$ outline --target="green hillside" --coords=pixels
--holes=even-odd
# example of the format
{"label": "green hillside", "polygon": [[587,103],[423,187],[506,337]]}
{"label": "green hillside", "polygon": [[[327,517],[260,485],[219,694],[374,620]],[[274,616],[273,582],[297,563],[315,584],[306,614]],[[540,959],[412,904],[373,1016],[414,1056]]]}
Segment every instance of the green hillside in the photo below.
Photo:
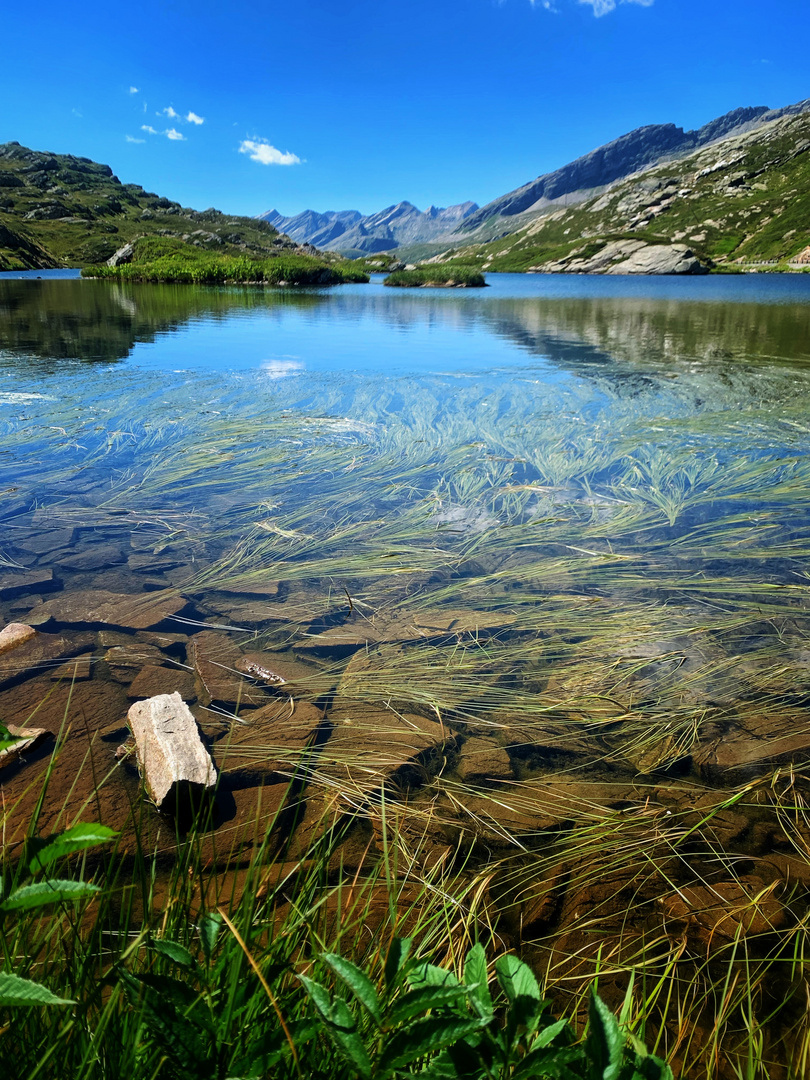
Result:
{"label": "green hillside", "polygon": [[[460,260],[488,271],[601,272],[613,273],[638,272],[637,265],[681,261],[681,270],[660,269],[652,272],[692,272],[696,269],[739,270],[752,263],[767,264],[757,269],[800,269],[801,263],[790,265],[810,244],[810,113],[777,120],[754,131],[723,140],[679,159],[669,161],[618,183],[572,208],[555,208],[514,232],[488,243],[451,249],[430,261]],[[685,270],[689,260],[701,264]]]}
{"label": "green hillside", "polygon": [[[0,270],[88,266],[104,262],[124,245],[141,236],[166,237],[190,248],[222,255],[263,259],[278,254],[315,254],[314,249],[299,247],[266,222],[252,218],[226,215],[215,209],[195,211],[134,184],[122,184],[109,167],[85,158],[34,151],[13,142],[0,145]],[[324,258],[331,262],[338,258],[328,253]]]}

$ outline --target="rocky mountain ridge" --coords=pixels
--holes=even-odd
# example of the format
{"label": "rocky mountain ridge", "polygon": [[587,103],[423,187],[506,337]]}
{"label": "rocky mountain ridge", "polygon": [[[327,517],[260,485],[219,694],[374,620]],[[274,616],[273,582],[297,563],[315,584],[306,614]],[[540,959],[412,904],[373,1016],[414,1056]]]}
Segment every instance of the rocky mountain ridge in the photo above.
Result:
{"label": "rocky mountain ridge", "polygon": [[439,242],[450,237],[456,226],[478,210],[477,204],[468,202],[445,208],[430,206],[423,212],[409,202],[403,201],[377,213],[365,216],[354,210],[317,212],[310,209],[292,217],[285,217],[274,209],[259,215],[259,219],[266,221],[298,242],[313,244],[318,247],[353,256],[366,255],[395,250],[401,246],[427,242]]}
{"label": "rocky mountain ridge", "polygon": [[168,237],[189,245],[221,254],[240,254],[260,258],[283,252],[312,254],[313,248],[302,248],[268,223],[252,218],[228,215],[212,208],[199,212],[131,183],[122,183],[109,166],[84,157],[31,150],[15,142],[0,144],[0,270],[60,268],[66,266],[81,267],[104,262],[122,247],[142,236]]}
{"label": "rocky mountain ridge", "polygon": [[[686,154],[733,135],[742,135],[782,117],[798,115],[810,109],[810,98],[796,104],[773,110],[765,106],[738,108],[694,130],[686,131],[672,123],[643,126],[615,139],[552,172],[543,175],[487,204],[465,218],[456,231],[460,234],[472,234],[485,227],[503,233],[511,231],[515,225],[514,218],[519,214],[548,211],[563,198],[567,204],[580,201],[594,192],[643,169]],[[480,239],[494,239],[491,234]]]}
{"label": "rocky mountain ridge", "polygon": [[456,245],[428,261],[461,263],[480,270],[583,273],[698,273],[710,270],[799,270],[810,265],[810,106],[798,111],[795,107],[765,121],[739,125],[723,137],[686,154],[643,169],[568,206],[560,204],[513,217],[514,227],[493,240],[474,244],[457,231]]}

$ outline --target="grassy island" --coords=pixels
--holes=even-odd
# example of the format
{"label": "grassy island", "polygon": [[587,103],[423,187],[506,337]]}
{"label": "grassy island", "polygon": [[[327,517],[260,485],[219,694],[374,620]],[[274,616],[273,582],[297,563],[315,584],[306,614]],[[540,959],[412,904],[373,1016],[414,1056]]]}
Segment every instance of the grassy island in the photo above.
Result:
{"label": "grassy island", "polygon": [[386,277],[384,284],[388,286],[405,287],[471,287],[475,288],[486,287],[484,275],[476,269],[468,266],[459,266],[444,264],[421,266],[411,270],[406,269],[394,271]]}
{"label": "grassy island", "polygon": [[82,276],[137,282],[214,284],[320,285],[369,282],[368,274],[356,268],[347,260],[322,258],[303,254],[285,252],[259,258],[242,255],[213,254],[177,240],[158,238],[145,238],[134,245],[134,250],[128,261],[112,266],[106,264],[86,267]]}

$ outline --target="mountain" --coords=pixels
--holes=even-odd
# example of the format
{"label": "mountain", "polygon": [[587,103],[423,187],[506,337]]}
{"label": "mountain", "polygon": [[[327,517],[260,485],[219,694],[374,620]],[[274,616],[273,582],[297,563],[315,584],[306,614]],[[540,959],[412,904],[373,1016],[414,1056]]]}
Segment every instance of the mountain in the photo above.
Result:
{"label": "mountain", "polygon": [[291,249],[300,250],[291,239],[280,235],[271,224],[251,218],[226,215],[215,209],[196,211],[148,191],[136,184],[122,184],[110,167],[87,158],[31,150],[15,142],[0,145],[0,270],[54,268],[102,263],[135,238],[154,234],[179,240],[195,247],[226,254],[243,254],[260,257]]}
{"label": "mountain", "polygon": [[293,217],[284,217],[274,209],[258,216],[300,243],[308,243],[344,254],[363,255],[393,250],[401,246],[429,242],[438,242],[449,237],[455,227],[478,209],[477,204],[468,202],[445,208],[430,206],[424,213],[406,200],[374,214],[365,216],[354,210],[318,212],[307,210]]}
{"label": "mountain", "polygon": [[771,110],[766,106],[738,108],[694,130],[686,131],[672,123],[645,126],[623,135],[566,165],[542,176],[492,201],[466,217],[456,232],[470,234],[485,227],[489,235],[511,231],[516,215],[540,212],[551,208],[562,199],[567,203],[580,201],[595,191],[649,166],[684,155],[718,140],[753,130],[782,117],[800,114],[810,108],[810,99],[781,109]]}
{"label": "mountain", "polygon": [[[810,104],[810,100],[786,109],[765,112],[742,110],[693,133],[699,147],[664,159],[581,196],[571,204],[532,205],[530,212],[504,213],[512,204],[500,199],[495,240],[486,240],[487,230],[480,227],[465,236],[468,221],[454,235],[455,246],[427,261],[459,261],[482,270],[603,273],[694,273],[714,269],[739,270],[763,265],[788,270],[810,265]],[[573,163],[570,183],[579,183],[585,174],[584,165]],[[707,130],[715,137],[706,142],[696,137]]]}

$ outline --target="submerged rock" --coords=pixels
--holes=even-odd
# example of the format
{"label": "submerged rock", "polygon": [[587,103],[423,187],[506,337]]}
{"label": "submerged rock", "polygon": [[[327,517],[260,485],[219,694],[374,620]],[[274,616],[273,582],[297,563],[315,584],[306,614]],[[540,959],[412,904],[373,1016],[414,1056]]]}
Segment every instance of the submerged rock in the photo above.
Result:
{"label": "submerged rock", "polygon": [[0,575],[0,598],[10,598],[20,594],[44,591],[55,588],[52,570],[38,570],[36,571],[9,571]]}
{"label": "submerged rock", "polygon": [[28,620],[32,625],[41,626],[53,620],[65,624],[94,625],[140,629],[147,629],[157,625],[186,606],[186,600],[181,596],[152,593],[146,594],[124,594],[101,590],[74,590],[63,594],[39,605]]}
{"label": "submerged rock", "polygon": [[23,644],[35,636],[37,632],[34,628],[26,624],[18,623],[10,623],[0,631],[0,655]]}
{"label": "submerged rock", "polygon": [[196,720],[178,692],[156,696],[132,705],[128,713],[128,721],[135,740],[137,757],[147,792],[159,809],[177,810],[189,802],[199,804],[204,796],[211,792],[216,782],[217,774],[212,759],[202,742]]}
{"label": "submerged rock", "polygon": [[20,740],[4,750],[0,750],[0,769],[11,764],[27,752],[32,750],[47,738],[51,737],[51,733],[44,728],[27,728],[9,724],[7,727],[11,735]]}
{"label": "submerged rock", "polygon": [[266,703],[267,697],[265,691],[255,685],[235,667],[243,655],[228,635],[212,631],[203,631],[190,638],[188,653],[189,662],[193,667],[201,685],[200,702],[205,705],[216,703],[254,707]]}

